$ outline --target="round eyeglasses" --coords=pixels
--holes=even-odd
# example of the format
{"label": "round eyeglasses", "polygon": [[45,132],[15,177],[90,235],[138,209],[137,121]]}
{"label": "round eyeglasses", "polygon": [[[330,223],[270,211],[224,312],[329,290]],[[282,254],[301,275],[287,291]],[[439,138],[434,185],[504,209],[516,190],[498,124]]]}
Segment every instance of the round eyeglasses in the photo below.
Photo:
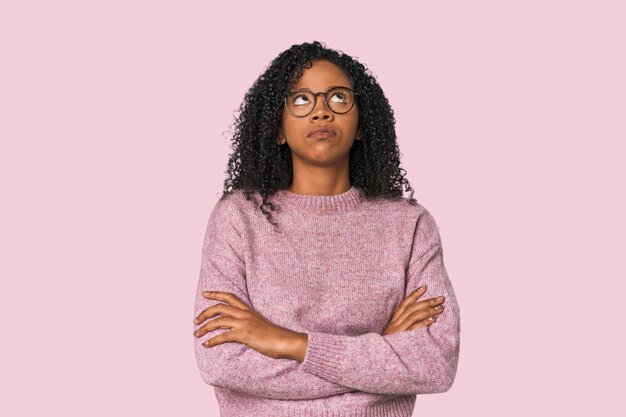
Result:
{"label": "round eyeglasses", "polygon": [[307,89],[300,89],[291,91],[285,99],[285,105],[288,111],[295,117],[306,117],[313,111],[316,101],[318,95],[322,95],[327,106],[331,111],[337,114],[343,114],[348,112],[353,108],[357,93],[346,87],[331,87],[328,91],[315,93]]}

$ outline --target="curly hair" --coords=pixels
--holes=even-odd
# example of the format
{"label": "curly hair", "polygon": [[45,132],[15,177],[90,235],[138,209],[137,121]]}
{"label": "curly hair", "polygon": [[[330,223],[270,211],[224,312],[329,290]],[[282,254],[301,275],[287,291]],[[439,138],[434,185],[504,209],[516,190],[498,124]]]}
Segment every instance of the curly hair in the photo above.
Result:
{"label": "curly hair", "polygon": [[293,174],[291,151],[286,143],[281,145],[276,141],[281,125],[285,98],[301,76],[305,68],[310,68],[315,60],[330,61],[342,69],[354,86],[359,114],[358,126],[362,133],[362,139],[354,142],[350,150],[349,178],[352,185],[360,189],[364,197],[369,200],[381,198],[396,200],[403,198],[402,185],[410,194],[408,202],[413,205],[417,203],[414,192],[405,176],[407,172],[401,166],[399,149],[396,138],[394,113],[383,91],[370,70],[353,58],[340,51],[327,48],[324,43],[316,41],[292,46],[278,55],[258,78],[247,92],[235,118],[235,131],[232,138],[232,142],[224,188],[220,200],[237,190],[242,190],[247,200],[260,204],[252,194],[259,193],[263,201],[258,207],[272,225],[277,225],[272,219],[271,212],[265,209],[280,211],[280,205],[273,203],[269,198],[279,190],[287,189],[291,183]]}

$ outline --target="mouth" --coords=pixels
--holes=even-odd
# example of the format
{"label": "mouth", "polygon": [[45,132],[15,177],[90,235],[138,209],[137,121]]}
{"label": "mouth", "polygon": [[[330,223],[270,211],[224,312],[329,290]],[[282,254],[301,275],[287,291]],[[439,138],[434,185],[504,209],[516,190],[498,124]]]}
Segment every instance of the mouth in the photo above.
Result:
{"label": "mouth", "polygon": [[336,134],[335,130],[330,127],[326,126],[322,126],[315,129],[311,130],[307,136],[313,138],[321,138],[333,136]]}

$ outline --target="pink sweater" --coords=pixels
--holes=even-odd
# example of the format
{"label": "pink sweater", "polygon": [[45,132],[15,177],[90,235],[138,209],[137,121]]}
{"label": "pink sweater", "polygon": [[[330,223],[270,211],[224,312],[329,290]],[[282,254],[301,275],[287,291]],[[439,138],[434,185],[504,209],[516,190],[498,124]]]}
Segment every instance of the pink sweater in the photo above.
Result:
{"label": "pink sweater", "polygon": [[[420,204],[412,206],[405,197],[397,201],[383,199],[367,200],[356,186],[335,196],[300,195],[281,189],[271,199],[283,208],[272,212],[282,231],[277,233],[257,206],[246,200],[241,189],[217,203],[210,214],[202,251],[201,271],[197,288],[194,317],[206,308],[220,301],[203,298],[201,290],[231,292],[276,325],[308,335],[308,347],[304,361],[271,358],[235,341],[205,348],[201,343],[229,329],[217,329],[199,338],[194,337],[197,362],[203,380],[214,388],[222,417],[292,417],[296,416],[345,417],[412,416],[417,394],[440,393],[449,390],[455,378],[460,347],[460,317],[459,306],[445,268],[439,230],[433,216]],[[445,308],[435,323],[428,327],[381,336],[402,299],[424,283],[428,287],[418,301],[443,295]]]}

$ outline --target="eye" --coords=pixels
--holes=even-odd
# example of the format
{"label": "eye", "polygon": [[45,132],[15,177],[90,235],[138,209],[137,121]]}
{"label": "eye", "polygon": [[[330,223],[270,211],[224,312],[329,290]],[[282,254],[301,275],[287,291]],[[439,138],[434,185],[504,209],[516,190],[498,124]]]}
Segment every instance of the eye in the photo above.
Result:
{"label": "eye", "polygon": [[306,94],[302,93],[297,93],[292,96],[292,103],[295,105],[301,105],[306,104],[310,101],[307,100],[309,100]]}
{"label": "eye", "polygon": [[[331,97],[331,101],[337,101],[341,103],[345,102],[347,99],[348,93],[344,90],[336,90],[338,91],[334,91]],[[336,97],[339,99],[335,100],[335,98]]]}

